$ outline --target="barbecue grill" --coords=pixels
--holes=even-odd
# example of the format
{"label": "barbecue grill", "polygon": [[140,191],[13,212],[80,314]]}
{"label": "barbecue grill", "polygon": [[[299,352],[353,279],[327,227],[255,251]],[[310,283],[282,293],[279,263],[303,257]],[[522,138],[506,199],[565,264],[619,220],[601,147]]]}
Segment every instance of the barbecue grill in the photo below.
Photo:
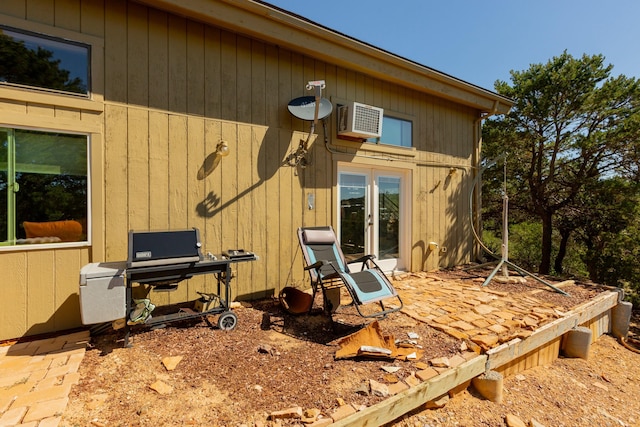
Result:
{"label": "barbecue grill", "polygon": [[[151,327],[186,319],[203,318],[211,325],[207,316],[213,314],[219,314],[217,325],[222,330],[233,330],[237,325],[237,317],[230,308],[230,298],[231,264],[259,259],[255,254],[239,249],[226,251],[218,255],[202,254],[198,228],[186,230],[168,231],[130,231],[128,238],[128,258],[126,262],[106,263],[95,263],[84,266],[81,271],[80,292],[82,318],[84,324],[107,322],[126,317],[125,343],[127,347],[131,325],[140,324]],[[198,293],[202,296],[193,308],[181,308],[176,312],[157,316],[150,315],[153,308],[148,299],[136,300],[132,299],[132,284],[148,285],[149,291],[171,291],[176,289],[182,281],[202,274],[214,274],[217,281],[217,294]],[[110,310],[100,309],[106,300],[114,307]]]}

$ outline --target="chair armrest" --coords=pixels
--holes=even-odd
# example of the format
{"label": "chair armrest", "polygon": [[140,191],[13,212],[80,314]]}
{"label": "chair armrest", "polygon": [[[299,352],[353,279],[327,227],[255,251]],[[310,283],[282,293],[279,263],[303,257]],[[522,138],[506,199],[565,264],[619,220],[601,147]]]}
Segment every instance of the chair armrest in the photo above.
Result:
{"label": "chair armrest", "polygon": [[318,269],[323,266],[327,264],[328,262],[324,260],[319,260],[321,261],[318,261],[313,264],[309,265],[305,267],[304,268],[305,271],[313,269]]}

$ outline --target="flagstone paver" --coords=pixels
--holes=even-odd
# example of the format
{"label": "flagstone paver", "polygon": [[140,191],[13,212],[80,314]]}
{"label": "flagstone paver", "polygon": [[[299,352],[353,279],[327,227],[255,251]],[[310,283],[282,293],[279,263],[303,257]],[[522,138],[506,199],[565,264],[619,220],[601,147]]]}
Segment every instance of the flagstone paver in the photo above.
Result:
{"label": "flagstone paver", "polygon": [[495,346],[519,336],[524,336],[537,328],[564,315],[551,305],[535,297],[537,291],[511,294],[482,287],[477,282],[452,279],[441,279],[430,276],[426,273],[411,273],[401,277],[394,285],[405,303],[404,313],[437,329],[460,339],[469,339],[480,346],[485,351]]}
{"label": "flagstone paver", "polygon": [[23,425],[37,427],[54,427],[58,425],[69,400],[68,396],[72,386],[79,381],[78,369],[83,358],[89,338],[89,330],[75,333],[61,335],[56,337],[13,344],[14,345],[0,347],[0,426]]}

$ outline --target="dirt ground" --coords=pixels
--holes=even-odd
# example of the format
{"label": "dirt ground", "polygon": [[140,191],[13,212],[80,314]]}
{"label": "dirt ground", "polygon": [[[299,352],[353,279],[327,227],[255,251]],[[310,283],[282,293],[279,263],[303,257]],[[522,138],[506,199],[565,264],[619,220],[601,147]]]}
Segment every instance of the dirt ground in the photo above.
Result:
{"label": "dirt ground", "polygon": [[[156,330],[139,329],[133,332],[132,348],[123,348],[122,331],[109,331],[93,337],[79,371],[81,380],[71,391],[69,403],[60,426],[283,426],[304,425],[300,418],[274,418],[274,412],[300,407],[308,416],[314,412],[329,415],[343,402],[359,407],[371,406],[385,399],[367,391],[370,379],[386,385],[404,379],[420,368],[419,364],[440,357],[451,357],[465,350],[465,344],[401,313],[393,313],[379,323],[383,332],[398,339],[415,338],[420,358],[410,360],[350,359],[336,360],[334,356],[340,339],[357,331],[364,323],[351,307],[334,315],[333,323],[323,314],[295,316],[285,312],[276,300],[263,300],[234,309],[238,319],[237,329],[226,331],[210,327],[203,321],[179,324]],[[526,425],[561,426],[640,426],[640,355],[628,349],[609,336],[602,336],[591,348],[589,360],[560,358],[550,366],[538,367],[505,379],[503,403],[492,403],[477,396],[471,388],[450,399],[439,409],[421,408],[394,421],[390,426],[506,426],[506,415],[518,416]],[[169,371],[162,360],[169,357],[178,365]],[[633,322],[630,339],[640,332]],[[387,373],[389,366],[397,367],[397,372]],[[572,300],[573,307],[584,301]],[[508,284],[499,289],[509,291]]]}

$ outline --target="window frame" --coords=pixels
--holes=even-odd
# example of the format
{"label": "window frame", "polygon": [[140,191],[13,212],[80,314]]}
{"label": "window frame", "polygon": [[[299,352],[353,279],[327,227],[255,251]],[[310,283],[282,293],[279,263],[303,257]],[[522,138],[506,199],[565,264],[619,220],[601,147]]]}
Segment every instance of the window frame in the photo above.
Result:
{"label": "window frame", "polygon": [[33,31],[16,26],[0,23],[0,31],[4,30],[15,33],[22,34],[25,36],[54,42],[71,46],[86,48],[86,59],[87,63],[86,78],[86,91],[83,93],[79,92],[75,92],[41,86],[33,86],[28,84],[0,81],[1,86],[11,87],[25,89],[47,93],[87,99],[91,98],[92,90],[93,92],[92,71],[93,66],[92,61],[92,46],[90,43],[79,41],[66,37],[62,37],[42,32]]}
{"label": "window frame", "polygon": [[[31,86],[22,86],[5,83],[0,85],[0,102],[4,100],[25,103],[34,103],[49,106],[83,110],[89,113],[104,113],[104,39],[96,36],[45,24],[26,20],[0,13],[0,21],[5,26],[23,32],[29,32],[52,37],[57,39],[68,40],[90,46],[89,68],[90,88],[87,95],[77,94],[70,92],[58,92]],[[15,123],[4,121],[10,128]]]}
{"label": "window frame", "polygon": [[[86,138],[86,165],[87,169],[86,198],[87,207],[86,218],[86,236],[85,240],[70,242],[30,243],[21,244],[0,240],[0,252],[14,251],[18,250],[22,251],[26,250],[47,249],[63,248],[84,247],[88,247],[92,245],[92,188],[93,184],[92,175],[92,133],[88,132],[77,132],[66,130],[51,129],[8,125],[0,122],[0,128],[10,130],[21,130],[45,133],[52,133],[82,136]],[[13,226],[17,226],[16,222]]]}

